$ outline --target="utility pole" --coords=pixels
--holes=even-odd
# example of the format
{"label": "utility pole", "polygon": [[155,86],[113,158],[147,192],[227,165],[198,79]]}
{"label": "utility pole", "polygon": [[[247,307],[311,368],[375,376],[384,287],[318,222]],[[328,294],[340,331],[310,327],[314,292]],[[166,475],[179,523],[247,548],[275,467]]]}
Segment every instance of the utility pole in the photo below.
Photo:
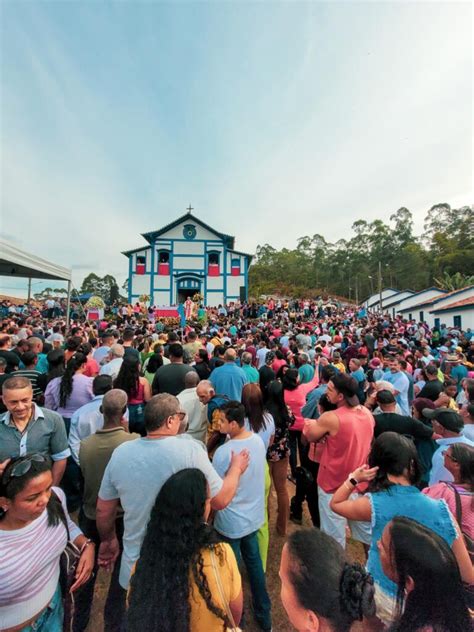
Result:
{"label": "utility pole", "polygon": [[355,295],[356,305],[360,304],[359,303],[358,298],[358,277],[356,274],[355,281]]}
{"label": "utility pole", "polygon": [[381,261],[379,261],[378,266],[378,275],[379,295],[379,302],[380,312],[383,313],[382,292],[382,268]]}
{"label": "utility pole", "polygon": [[28,287],[27,300],[28,305],[31,299],[31,289],[32,281],[31,277],[29,278],[28,279]]}

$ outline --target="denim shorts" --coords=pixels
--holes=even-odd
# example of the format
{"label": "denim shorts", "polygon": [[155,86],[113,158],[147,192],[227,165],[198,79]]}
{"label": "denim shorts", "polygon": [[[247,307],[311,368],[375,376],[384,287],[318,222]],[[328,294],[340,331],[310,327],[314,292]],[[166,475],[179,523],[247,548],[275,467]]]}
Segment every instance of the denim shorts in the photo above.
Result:
{"label": "denim shorts", "polygon": [[63,632],[63,623],[64,615],[61,591],[59,584],[53,596],[51,601],[38,619],[33,623],[21,629],[21,632]]}

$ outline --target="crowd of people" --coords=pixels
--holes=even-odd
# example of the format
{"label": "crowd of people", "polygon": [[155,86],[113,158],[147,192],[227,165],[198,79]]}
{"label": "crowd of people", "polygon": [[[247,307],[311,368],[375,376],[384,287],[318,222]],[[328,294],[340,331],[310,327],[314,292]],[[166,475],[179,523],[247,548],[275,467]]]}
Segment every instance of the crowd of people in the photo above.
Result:
{"label": "crowd of people", "polygon": [[[271,539],[280,539],[281,602],[294,629],[301,631],[347,632],[360,620],[364,629],[409,632],[464,632],[472,627],[474,594],[474,333],[443,326],[437,328],[322,300],[268,300],[263,303],[221,306],[177,329],[143,311],[120,312],[94,324],[78,317],[68,330],[55,306],[35,311],[8,310],[0,324],[0,629],[7,632],[83,632],[89,626],[98,570],[111,574],[103,609],[105,632],[206,632],[245,629],[252,617],[262,631],[281,629],[274,615],[266,572]],[[360,561],[348,559],[347,539],[359,542]],[[269,496],[274,489],[276,519],[269,521]],[[69,551],[75,550],[72,578]]]}

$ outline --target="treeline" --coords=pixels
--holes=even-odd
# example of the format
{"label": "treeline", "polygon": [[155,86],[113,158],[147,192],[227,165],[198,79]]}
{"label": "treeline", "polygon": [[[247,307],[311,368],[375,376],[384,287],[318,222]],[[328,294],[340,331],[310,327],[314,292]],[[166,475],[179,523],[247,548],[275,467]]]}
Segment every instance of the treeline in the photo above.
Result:
{"label": "treeline", "polygon": [[275,293],[297,296],[308,296],[320,294],[336,294],[361,301],[378,289],[379,261],[382,276],[383,286],[417,291],[434,284],[447,289],[456,289],[474,281],[474,208],[467,206],[454,210],[447,204],[437,204],[428,211],[425,219],[423,236],[413,235],[413,217],[410,211],[403,207],[391,216],[388,224],[380,220],[369,222],[360,219],[352,225],[353,236],[349,239],[341,239],[334,243],[327,242],[323,235],[304,236],[298,239],[297,248],[277,250],[268,244],[259,245],[249,273],[249,292],[252,297]]}

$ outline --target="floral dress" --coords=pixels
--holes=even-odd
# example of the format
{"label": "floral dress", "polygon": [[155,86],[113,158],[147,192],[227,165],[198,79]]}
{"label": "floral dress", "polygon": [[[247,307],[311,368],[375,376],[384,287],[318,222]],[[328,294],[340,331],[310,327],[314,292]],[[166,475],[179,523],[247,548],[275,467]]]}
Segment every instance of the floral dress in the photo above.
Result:
{"label": "floral dress", "polygon": [[285,458],[289,457],[290,452],[289,441],[289,427],[294,423],[295,419],[291,410],[288,406],[287,408],[290,421],[289,425],[284,424],[282,428],[281,419],[277,424],[277,420],[275,418],[275,433],[273,443],[269,447],[267,451],[267,460],[273,462],[277,462]]}

